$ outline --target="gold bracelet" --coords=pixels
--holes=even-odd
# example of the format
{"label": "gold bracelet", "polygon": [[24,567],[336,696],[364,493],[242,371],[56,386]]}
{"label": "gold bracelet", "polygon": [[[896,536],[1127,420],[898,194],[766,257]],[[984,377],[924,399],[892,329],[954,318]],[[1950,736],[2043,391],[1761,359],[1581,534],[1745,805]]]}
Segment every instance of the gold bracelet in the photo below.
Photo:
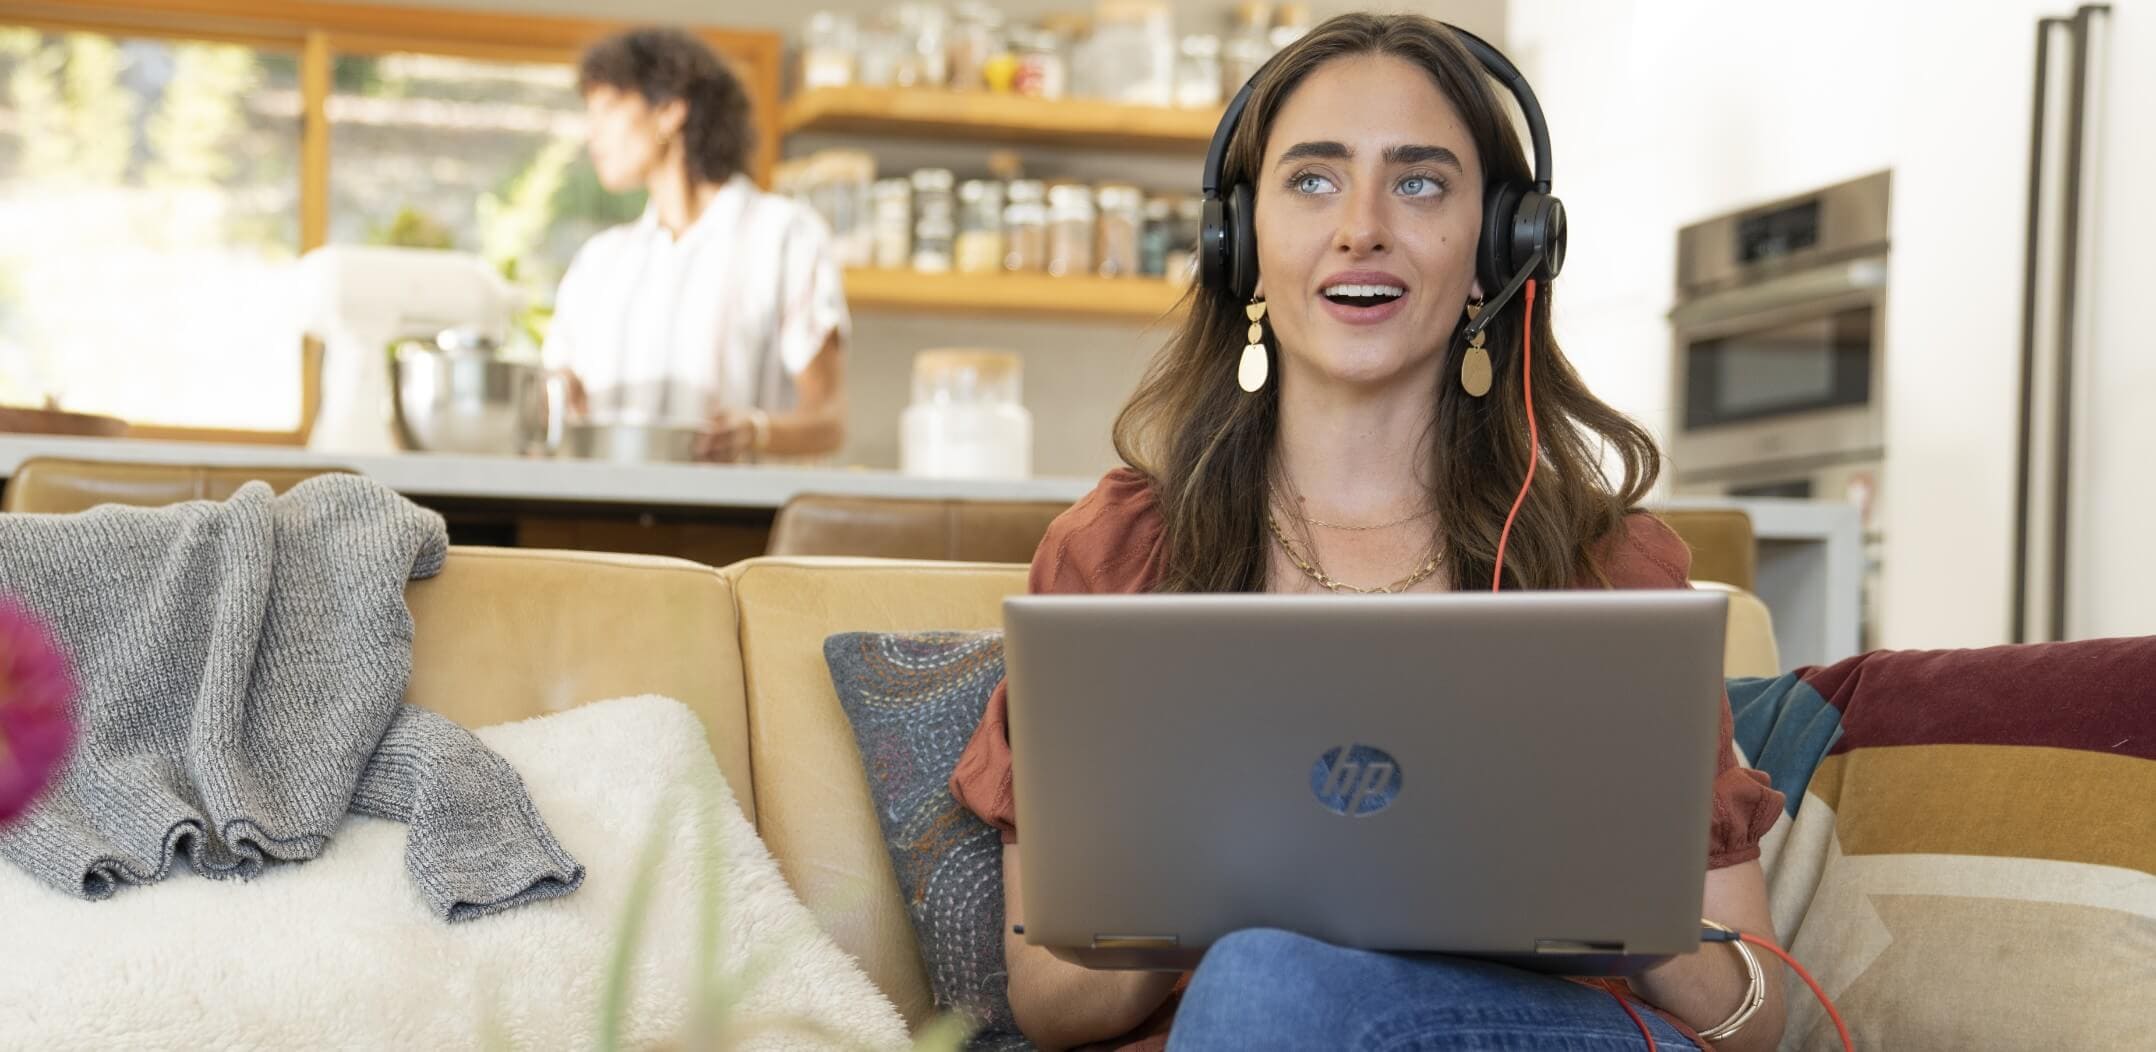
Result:
{"label": "gold bracelet", "polygon": [[1701,1038],[1710,1041],[1717,1041],[1731,1036],[1738,1032],[1763,1005],[1766,998],[1766,989],[1763,972],[1755,953],[1736,930],[1704,918],[1703,925],[1727,933],[1740,936],[1732,944],[1740,955],[1748,973],[1748,988],[1744,1003],[1732,1016],[1715,1026],[1699,1032]]}

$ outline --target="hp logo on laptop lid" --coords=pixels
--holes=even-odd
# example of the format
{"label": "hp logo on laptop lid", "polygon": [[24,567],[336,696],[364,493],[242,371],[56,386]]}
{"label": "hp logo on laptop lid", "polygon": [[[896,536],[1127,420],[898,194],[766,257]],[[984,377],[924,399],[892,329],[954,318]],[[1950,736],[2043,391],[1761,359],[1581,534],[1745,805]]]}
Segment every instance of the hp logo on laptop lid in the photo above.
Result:
{"label": "hp logo on laptop lid", "polygon": [[1403,783],[1402,770],[1391,755],[1374,747],[1352,744],[1328,750],[1312,765],[1310,777],[1311,787],[1320,804],[1334,813],[1350,817],[1363,817],[1382,811],[1397,798]]}

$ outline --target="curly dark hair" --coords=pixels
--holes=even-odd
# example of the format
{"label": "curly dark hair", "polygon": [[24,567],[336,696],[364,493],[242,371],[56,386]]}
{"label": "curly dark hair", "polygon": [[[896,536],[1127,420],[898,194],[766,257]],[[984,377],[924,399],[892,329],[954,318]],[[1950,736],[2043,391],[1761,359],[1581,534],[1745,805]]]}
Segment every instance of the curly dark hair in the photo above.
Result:
{"label": "curly dark hair", "polygon": [[741,81],[707,44],[683,29],[667,26],[650,26],[626,30],[596,43],[583,54],[578,67],[578,91],[585,94],[601,84],[621,91],[636,91],[653,107],[678,99],[685,102],[688,112],[681,132],[690,175],[705,182],[723,182],[745,169],[756,139],[747,92]]}

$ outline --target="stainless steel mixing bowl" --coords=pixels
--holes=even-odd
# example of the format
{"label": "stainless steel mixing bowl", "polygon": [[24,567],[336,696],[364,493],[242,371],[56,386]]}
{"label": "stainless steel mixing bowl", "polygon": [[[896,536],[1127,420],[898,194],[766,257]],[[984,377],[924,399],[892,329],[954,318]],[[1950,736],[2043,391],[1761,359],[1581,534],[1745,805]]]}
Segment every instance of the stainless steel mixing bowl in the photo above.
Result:
{"label": "stainless steel mixing bowl", "polygon": [[478,351],[445,351],[414,342],[400,346],[394,360],[397,424],[408,445],[425,452],[514,455],[545,451],[548,437],[549,403],[545,371],[538,364],[502,360]]}
{"label": "stainless steel mixing bowl", "polygon": [[700,431],[694,427],[614,423],[572,423],[564,428],[561,455],[616,463],[687,462],[695,461],[695,447]]}

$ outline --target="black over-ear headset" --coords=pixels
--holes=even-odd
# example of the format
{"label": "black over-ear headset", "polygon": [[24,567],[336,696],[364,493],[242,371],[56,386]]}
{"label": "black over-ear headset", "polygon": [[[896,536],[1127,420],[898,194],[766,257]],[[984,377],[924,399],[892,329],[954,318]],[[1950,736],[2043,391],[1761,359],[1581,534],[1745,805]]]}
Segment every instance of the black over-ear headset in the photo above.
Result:
{"label": "black over-ear headset", "polygon": [[[1551,147],[1543,113],[1527,80],[1504,55],[1477,35],[1446,25],[1489,74],[1504,84],[1516,99],[1526,120],[1534,158],[1534,182],[1493,181],[1486,189],[1476,271],[1485,290],[1500,289],[1462,338],[1469,337],[1498,316],[1499,310],[1530,277],[1545,285],[1560,272],[1565,256],[1566,225],[1562,202],[1551,193]],[[1198,253],[1200,282],[1240,301],[1253,297],[1258,279],[1253,187],[1247,182],[1221,187],[1226,151],[1258,79],[1266,72],[1262,67],[1230,101],[1210,143],[1203,172],[1203,214]]]}

